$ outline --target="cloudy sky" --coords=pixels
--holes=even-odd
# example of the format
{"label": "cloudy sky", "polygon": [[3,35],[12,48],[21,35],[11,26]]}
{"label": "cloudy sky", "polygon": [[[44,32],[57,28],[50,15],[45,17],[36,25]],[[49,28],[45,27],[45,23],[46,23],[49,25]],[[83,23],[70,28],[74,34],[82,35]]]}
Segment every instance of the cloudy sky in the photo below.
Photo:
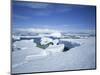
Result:
{"label": "cloudy sky", "polygon": [[52,4],[47,3],[43,3],[29,2],[23,2],[13,1],[12,6],[12,20],[13,28],[31,28],[36,29],[34,28],[46,29],[50,29],[62,31],[76,31],[80,30],[78,31],[94,30],[95,28],[95,10],[96,10],[95,6],[84,6],[76,5],[60,4],[56,4],[52,3]]}

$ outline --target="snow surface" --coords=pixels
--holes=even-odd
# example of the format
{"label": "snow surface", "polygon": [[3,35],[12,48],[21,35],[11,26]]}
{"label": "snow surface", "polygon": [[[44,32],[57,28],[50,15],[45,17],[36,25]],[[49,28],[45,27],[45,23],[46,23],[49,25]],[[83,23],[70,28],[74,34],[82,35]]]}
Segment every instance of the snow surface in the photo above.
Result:
{"label": "snow surface", "polygon": [[16,47],[18,50],[18,48],[22,50],[31,48],[32,47],[36,46],[36,42],[35,44],[33,39],[30,40],[23,40],[17,41],[13,43],[14,50],[16,50]]}
{"label": "snow surface", "polygon": [[[91,38],[83,39],[60,39],[61,42],[61,40],[66,41],[68,41],[80,43],[80,46],[74,47],[76,48],[71,48],[70,50],[65,52],[61,52],[53,54],[51,52],[38,48],[34,46],[34,47],[35,48],[31,47],[27,50],[28,49],[22,50],[20,50],[12,52],[12,73],[22,73],[37,72],[53,71],[68,70],[84,69],[90,69],[95,68],[95,37],[89,37]],[[28,47],[28,44],[27,45]]]}
{"label": "snow surface", "polygon": [[64,48],[64,44],[60,44],[58,45],[49,45],[49,47],[48,47],[44,50],[51,52],[55,54],[55,53],[62,52]]}

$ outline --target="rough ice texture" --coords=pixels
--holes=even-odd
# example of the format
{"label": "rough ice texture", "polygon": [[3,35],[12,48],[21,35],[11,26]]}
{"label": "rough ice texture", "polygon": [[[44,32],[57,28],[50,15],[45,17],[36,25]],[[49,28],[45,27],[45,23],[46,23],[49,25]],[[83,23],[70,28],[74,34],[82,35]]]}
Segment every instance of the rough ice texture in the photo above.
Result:
{"label": "rough ice texture", "polygon": [[32,48],[31,47],[28,51],[27,49],[25,50],[21,50],[13,52],[12,53],[12,73],[23,73],[38,72],[53,71],[69,70],[87,69],[91,69],[95,68],[95,38],[93,37],[86,39],[62,39],[60,40],[67,41],[68,41],[80,43],[80,46],[75,47],[70,49],[70,50],[65,52],[61,52],[53,54],[51,52],[42,50],[42,49],[36,47]]}

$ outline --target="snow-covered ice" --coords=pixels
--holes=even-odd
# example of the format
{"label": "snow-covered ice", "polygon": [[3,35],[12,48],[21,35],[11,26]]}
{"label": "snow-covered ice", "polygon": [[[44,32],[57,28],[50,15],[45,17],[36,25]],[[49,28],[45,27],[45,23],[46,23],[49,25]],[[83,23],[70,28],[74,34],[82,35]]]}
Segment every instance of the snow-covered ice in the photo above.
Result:
{"label": "snow-covered ice", "polygon": [[51,45],[47,48],[44,50],[54,53],[62,52],[64,48],[64,44],[60,44],[58,45]]}
{"label": "snow-covered ice", "polygon": [[80,44],[81,45],[73,48],[72,48],[69,50],[65,52],[61,52],[57,53],[54,54],[49,51],[45,50],[42,49],[34,46],[29,48],[27,51],[27,49],[23,50],[20,50],[12,52],[12,73],[22,73],[37,72],[53,71],[69,70],[85,69],[91,69],[95,68],[95,37],[89,37],[91,38],[83,39],[61,39],[59,40],[74,42],[75,44],[75,42]]}

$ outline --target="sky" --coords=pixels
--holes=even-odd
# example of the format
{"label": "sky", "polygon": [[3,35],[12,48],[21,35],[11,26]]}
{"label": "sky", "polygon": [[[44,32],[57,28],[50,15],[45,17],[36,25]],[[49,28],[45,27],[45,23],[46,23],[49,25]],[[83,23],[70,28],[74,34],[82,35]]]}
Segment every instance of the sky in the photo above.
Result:
{"label": "sky", "polygon": [[85,6],[79,5],[65,4],[49,3],[45,3],[31,2],[27,2],[13,1],[12,6],[12,24],[13,28],[29,28],[38,29],[36,28],[43,29],[48,29],[52,30],[50,29],[61,31],[66,31],[64,32],[71,31],[84,31],[95,30],[96,18],[95,19],[96,15],[95,17],[96,12],[94,11],[96,11],[96,7],[94,6]]}

